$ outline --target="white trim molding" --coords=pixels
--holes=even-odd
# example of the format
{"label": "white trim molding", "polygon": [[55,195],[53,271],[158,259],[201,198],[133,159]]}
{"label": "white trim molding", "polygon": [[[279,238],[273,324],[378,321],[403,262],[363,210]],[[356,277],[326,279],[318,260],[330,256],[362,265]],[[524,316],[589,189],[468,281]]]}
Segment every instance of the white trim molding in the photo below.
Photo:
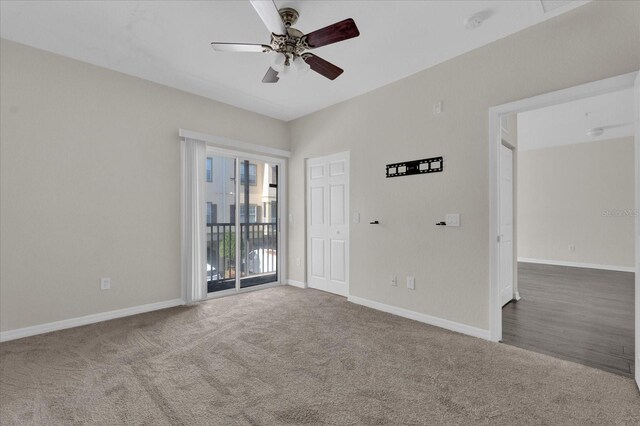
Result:
{"label": "white trim molding", "polygon": [[405,309],[354,296],[349,296],[347,300],[352,303],[360,305],[399,316],[442,328],[481,339],[490,340],[490,334],[489,330],[482,329],[456,322],[428,315]]}
{"label": "white trim molding", "polygon": [[171,300],[126,308],[73,318],[17,329],[0,332],[0,342],[4,342],[45,333],[76,327],[134,315],[178,306],[185,304],[181,298]]}
{"label": "white trim molding", "polygon": [[624,266],[608,265],[587,263],[551,260],[545,259],[541,259],[518,257],[518,262],[541,264],[553,265],[558,266],[564,266],[582,268],[597,269],[613,271],[630,272],[635,272],[635,267],[631,266]]}
{"label": "white trim molding", "polygon": [[290,279],[288,279],[287,283],[288,285],[304,289],[308,288],[306,282],[299,281]]}
{"label": "white trim molding", "polygon": [[287,158],[291,158],[291,153],[292,152],[262,145],[239,141],[234,140],[218,136],[210,135],[194,131],[183,129],[179,129],[179,137],[182,139],[191,139],[198,140],[217,147],[256,153],[280,157]]}

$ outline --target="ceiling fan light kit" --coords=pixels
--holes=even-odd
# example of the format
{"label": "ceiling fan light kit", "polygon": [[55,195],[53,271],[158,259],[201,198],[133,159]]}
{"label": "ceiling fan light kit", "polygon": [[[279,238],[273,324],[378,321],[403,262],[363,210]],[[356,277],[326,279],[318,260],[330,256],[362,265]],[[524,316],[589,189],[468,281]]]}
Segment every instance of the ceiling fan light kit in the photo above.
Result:
{"label": "ceiling fan light kit", "polygon": [[310,69],[329,79],[333,80],[343,73],[342,69],[319,57],[306,51],[359,36],[359,31],[354,21],[350,18],[328,26],[305,35],[300,31],[292,27],[298,20],[300,14],[293,8],[283,8],[278,10],[273,0],[249,0],[271,34],[271,42],[267,45],[218,42],[211,43],[213,50],[231,52],[264,53],[277,53],[262,81],[264,83],[277,83],[282,76],[292,74],[303,75]]}

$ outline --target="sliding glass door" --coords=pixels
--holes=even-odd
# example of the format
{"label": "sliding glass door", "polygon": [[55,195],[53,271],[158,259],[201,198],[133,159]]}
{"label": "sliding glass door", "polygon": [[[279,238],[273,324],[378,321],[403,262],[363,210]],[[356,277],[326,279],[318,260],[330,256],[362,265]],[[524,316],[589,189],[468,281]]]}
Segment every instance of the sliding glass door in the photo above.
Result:
{"label": "sliding glass door", "polygon": [[235,224],[236,194],[235,178],[236,174],[236,158],[224,156],[208,155],[206,161],[206,204],[207,280],[208,293],[236,289],[236,228]]}
{"label": "sliding glass door", "polygon": [[278,276],[277,264],[278,244],[277,222],[278,218],[278,188],[277,184],[278,166],[262,161],[243,159],[240,162],[240,185],[239,204],[240,208],[239,221],[241,245],[241,274],[240,287],[243,288],[278,281]]}
{"label": "sliding glass door", "polygon": [[278,282],[279,264],[278,260],[279,236],[278,170],[281,165],[278,160],[262,158],[249,158],[230,155],[211,148],[208,150],[206,170],[207,204],[206,208],[207,256],[207,279],[208,293],[232,292],[249,287]]}

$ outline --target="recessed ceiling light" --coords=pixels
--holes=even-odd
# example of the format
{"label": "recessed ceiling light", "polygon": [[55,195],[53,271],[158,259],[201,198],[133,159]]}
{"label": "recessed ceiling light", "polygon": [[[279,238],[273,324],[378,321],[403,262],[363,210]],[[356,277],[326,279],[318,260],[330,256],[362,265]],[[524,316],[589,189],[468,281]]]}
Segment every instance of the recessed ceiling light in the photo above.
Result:
{"label": "recessed ceiling light", "polygon": [[588,129],[586,133],[586,135],[592,137],[596,137],[600,136],[604,133],[604,129],[600,127],[595,128],[589,129]]}

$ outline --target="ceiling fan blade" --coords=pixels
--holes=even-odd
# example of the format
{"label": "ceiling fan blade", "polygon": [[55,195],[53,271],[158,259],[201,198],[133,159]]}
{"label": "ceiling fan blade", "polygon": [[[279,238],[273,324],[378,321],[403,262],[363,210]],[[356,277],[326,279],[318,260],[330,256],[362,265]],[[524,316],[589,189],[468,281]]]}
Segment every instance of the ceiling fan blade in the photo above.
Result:
{"label": "ceiling fan blade", "polygon": [[212,42],[211,45],[213,49],[217,51],[236,52],[261,53],[267,53],[272,50],[270,46],[257,44],[230,43],[220,42]]}
{"label": "ceiling fan blade", "polygon": [[353,19],[349,18],[342,21],[307,34],[305,37],[307,44],[310,48],[315,48],[327,45],[352,38],[356,37],[360,35],[359,31]]}
{"label": "ceiling fan blade", "polygon": [[303,58],[312,70],[322,75],[331,80],[333,80],[342,74],[344,70],[329,62],[319,57],[309,53],[303,54]]}
{"label": "ceiling fan blade", "polygon": [[269,31],[274,34],[281,35],[287,34],[287,29],[279,13],[279,11],[273,0],[249,0]]}
{"label": "ceiling fan blade", "polygon": [[270,66],[269,68],[262,80],[263,83],[275,83],[279,81],[278,72],[272,68]]}

